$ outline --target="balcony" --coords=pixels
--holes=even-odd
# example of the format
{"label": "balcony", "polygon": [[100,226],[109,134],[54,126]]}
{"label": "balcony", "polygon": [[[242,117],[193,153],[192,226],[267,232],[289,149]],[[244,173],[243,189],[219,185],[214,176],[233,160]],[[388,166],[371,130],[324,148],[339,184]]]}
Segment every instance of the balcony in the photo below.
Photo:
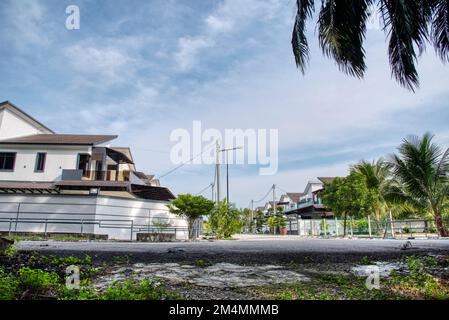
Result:
{"label": "balcony", "polygon": [[122,182],[130,180],[130,171],[126,170],[119,171],[115,170],[97,171],[91,170],[69,169],[62,169],[62,175],[61,180],[65,181],[69,180],[74,181],[79,181],[83,180],[88,181],[118,181]]}

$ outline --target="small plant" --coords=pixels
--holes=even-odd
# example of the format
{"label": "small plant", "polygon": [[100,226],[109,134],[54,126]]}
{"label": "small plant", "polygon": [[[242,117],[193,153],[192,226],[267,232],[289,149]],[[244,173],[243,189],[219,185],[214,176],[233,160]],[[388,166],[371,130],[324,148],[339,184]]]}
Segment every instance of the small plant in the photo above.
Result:
{"label": "small plant", "polygon": [[12,275],[7,273],[2,269],[0,267],[0,300],[13,300],[15,297],[17,293],[18,289],[18,281]]}
{"label": "small plant", "polygon": [[17,253],[17,249],[14,245],[10,244],[12,245],[8,245],[3,252],[4,255],[10,259],[12,259]]}
{"label": "small plant", "polygon": [[206,266],[206,262],[204,260],[200,259],[195,261],[195,266],[202,268],[204,268]]}
{"label": "small plant", "polygon": [[34,293],[41,293],[53,287],[58,287],[60,279],[56,273],[52,272],[48,272],[38,269],[32,269],[28,267],[24,267],[18,270],[18,280],[22,289],[29,290]]}
{"label": "small plant", "polygon": [[176,292],[171,292],[158,283],[145,279],[139,282],[134,279],[119,282],[115,282],[102,293],[98,298],[101,300],[176,300],[182,297]]}
{"label": "small plant", "polygon": [[371,259],[367,256],[363,256],[360,260],[360,264],[365,265],[370,265],[372,264]]}

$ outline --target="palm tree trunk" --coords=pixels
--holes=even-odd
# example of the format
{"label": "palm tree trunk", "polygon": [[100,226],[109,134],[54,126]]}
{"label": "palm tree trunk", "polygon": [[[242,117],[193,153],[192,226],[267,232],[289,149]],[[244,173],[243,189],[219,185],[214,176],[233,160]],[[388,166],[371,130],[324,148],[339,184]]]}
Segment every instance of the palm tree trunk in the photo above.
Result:
{"label": "palm tree trunk", "polygon": [[438,232],[441,237],[449,237],[449,233],[448,230],[444,224],[442,217],[439,211],[434,209],[434,216],[435,222]]}

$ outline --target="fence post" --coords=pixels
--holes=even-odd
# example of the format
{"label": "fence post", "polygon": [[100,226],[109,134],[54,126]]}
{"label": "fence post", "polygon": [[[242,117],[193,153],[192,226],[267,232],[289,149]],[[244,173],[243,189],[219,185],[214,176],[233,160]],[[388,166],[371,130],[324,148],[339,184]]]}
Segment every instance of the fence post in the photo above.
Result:
{"label": "fence post", "polygon": [[12,221],[12,218],[10,218],[9,228],[8,235],[11,236]]}
{"label": "fence post", "polygon": [[20,202],[18,205],[16,216],[15,227],[14,232],[18,231],[17,230],[17,227],[19,216],[21,204]]}
{"label": "fence post", "polygon": [[336,237],[340,236],[339,235],[338,224],[338,219],[339,218],[335,217],[335,227]]}
{"label": "fence post", "polygon": [[133,228],[134,222],[132,219],[131,221],[130,236],[130,240],[133,241]]}
{"label": "fence post", "polygon": [[390,209],[389,216],[391,229],[392,237],[395,238],[394,229],[393,220],[391,211]]}
{"label": "fence post", "polygon": [[48,219],[45,219],[45,229],[44,233],[45,237],[47,237],[47,233]]}
{"label": "fence post", "polygon": [[369,238],[373,238],[372,237],[371,222],[370,215],[368,215],[368,226]]}
{"label": "fence post", "polygon": [[350,220],[350,225],[351,237],[353,237],[353,218],[351,215]]}
{"label": "fence post", "polygon": [[80,232],[82,236],[83,233],[84,223],[84,219],[81,219],[81,229]]}

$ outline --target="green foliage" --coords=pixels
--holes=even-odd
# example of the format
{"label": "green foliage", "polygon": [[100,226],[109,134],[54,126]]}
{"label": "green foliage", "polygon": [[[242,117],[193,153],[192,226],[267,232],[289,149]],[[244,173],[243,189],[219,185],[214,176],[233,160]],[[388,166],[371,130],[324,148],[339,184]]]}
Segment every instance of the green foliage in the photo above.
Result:
{"label": "green foliage", "polygon": [[285,218],[282,214],[277,214],[274,216],[270,216],[267,221],[268,226],[271,228],[278,228],[285,227],[287,224],[287,222]]}
{"label": "green foliage", "polygon": [[260,233],[263,227],[267,222],[267,218],[262,211],[258,210],[255,213],[255,222],[256,230]]}
{"label": "green foliage", "polygon": [[389,196],[392,201],[403,203],[419,208],[423,211],[431,212],[434,216],[436,225],[440,235],[445,237],[449,236],[449,232],[447,228],[443,223],[442,216],[445,210],[449,195],[449,149],[443,150],[438,146],[432,142],[433,136],[427,133],[421,137],[411,136],[404,140],[398,149],[399,153],[392,156],[391,163],[397,184],[390,189]]}
{"label": "green foliage", "polygon": [[240,210],[233,208],[228,205],[226,201],[221,201],[215,206],[210,215],[208,220],[208,224],[211,230],[219,239],[228,238],[234,234],[240,232],[243,225],[242,221],[246,218],[241,216],[243,215]]}
{"label": "green foliage", "polygon": [[207,199],[202,196],[196,196],[189,194],[185,194],[183,195],[179,195],[176,199],[172,200],[168,206],[170,212],[176,215],[186,218],[188,222],[189,234],[189,238],[191,235],[191,231],[193,227],[195,220],[203,216],[206,216],[210,214],[214,207],[214,202]]}
{"label": "green foliage", "polygon": [[4,249],[3,254],[10,259],[12,259],[17,253],[17,248],[13,245],[9,245]]}
{"label": "green foliage", "polygon": [[56,273],[52,272],[47,272],[40,269],[32,269],[28,267],[22,267],[18,272],[18,279],[21,288],[25,290],[29,290],[36,293],[43,292],[53,287],[58,287],[60,279]]}
{"label": "green foliage", "polygon": [[[354,171],[345,178],[335,178],[330,184],[326,184],[322,194],[323,203],[329,208],[338,216],[344,216],[345,220],[348,215],[358,218],[366,216],[373,212],[378,200],[375,192],[367,187],[366,178],[362,175]],[[344,232],[346,233],[346,222],[344,226]]]}
{"label": "green foliage", "polygon": [[101,300],[174,300],[181,299],[181,297],[178,293],[169,291],[164,287],[156,282],[146,279],[139,281],[132,279],[124,281],[115,282],[100,295],[97,298]]}
{"label": "green foliage", "polygon": [[11,300],[15,299],[16,296],[18,291],[19,283],[16,278],[11,275],[7,273],[2,269],[0,267],[0,300]]}

